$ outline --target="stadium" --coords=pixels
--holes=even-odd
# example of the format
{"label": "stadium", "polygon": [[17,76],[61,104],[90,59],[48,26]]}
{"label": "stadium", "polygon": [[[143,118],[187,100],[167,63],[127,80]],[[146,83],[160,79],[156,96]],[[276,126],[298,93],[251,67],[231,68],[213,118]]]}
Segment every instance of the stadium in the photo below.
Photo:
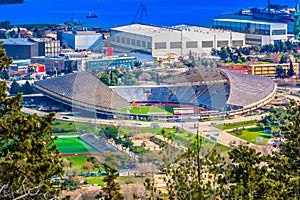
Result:
{"label": "stadium", "polygon": [[[35,82],[34,87],[35,89],[49,98],[67,106],[74,112],[91,112],[99,118],[110,119],[120,115],[125,119],[151,119],[155,118],[162,119],[169,119],[170,116],[183,115],[199,119],[203,116],[213,117],[217,116],[234,115],[248,112],[259,108],[267,104],[274,97],[276,90],[276,85],[271,79],[264,77],[238,73],[214,68],[204,68],[202,69],[193,69],[185,73],[165,79],[161,85],[112,86],[114,87],[108,87],[93,75],[87,72],[78,72],[58,77]],[[157,109],[152,111],[136,113],[129,111],[133,108],[141,109],[145,107],[156,107]]]}

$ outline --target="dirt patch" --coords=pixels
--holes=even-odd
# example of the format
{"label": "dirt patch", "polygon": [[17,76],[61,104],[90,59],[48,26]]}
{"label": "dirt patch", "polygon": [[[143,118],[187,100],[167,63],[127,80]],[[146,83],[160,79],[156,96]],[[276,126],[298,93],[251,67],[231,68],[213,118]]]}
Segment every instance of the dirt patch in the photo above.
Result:
{"label": "dirt patch", "polygon": [[143,146],[146,148],[144,149],[149,149],[150,151],[159,150],[160,150],[160,149],[159,145],[156,144],[151,141],[150,142],[150,137],[154,135],[152,134],[145,134],[141,135],[138,135],[134,137],[130,138],[131,140],[134,144],[134,146]]}

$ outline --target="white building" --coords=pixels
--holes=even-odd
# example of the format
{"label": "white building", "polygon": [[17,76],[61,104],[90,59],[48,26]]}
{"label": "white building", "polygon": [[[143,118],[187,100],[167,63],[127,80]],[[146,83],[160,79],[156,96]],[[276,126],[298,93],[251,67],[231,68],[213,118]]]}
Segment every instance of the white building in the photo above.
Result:
{"label": "white building", "polygon": [[246,44],[251,45],[264,46],[262,45],[269,44],[275,44],[280,41],[286,41],[287,39],[287,34],[288,30],[287,24],[283,23],[274,22],[270,22],[251,20],[229,19],[214,19],[213,22],[213,28],[220,29],[229,30],[246,34]]}
{"label": "white building", "polygon": [[111,39],[110,44],[115,50],[126,51],[131,51],[135,50],[150,53],[151,55],[160,57],[172,54],[181,55],[187,55],[190,51],[197,54],[210,54],[212,48],[218,48],[230,46],[245,46],[245,34],[235,32],[213,29],[194,26],[182,25],[170,28],[138,24],[129,25],[113,28],[111,28]]}
{"label": "white building", "polygon": [[76,50],[84,50],[82,49],[88,50],[101,51],[102,49],[102,43],[103,37],[101,33],[97,33],[94,31],[72,31],[74,32],[69,31],[67,32],[63,32],[62,35],[62,42],[64,46],[65,44],[72,48]]}

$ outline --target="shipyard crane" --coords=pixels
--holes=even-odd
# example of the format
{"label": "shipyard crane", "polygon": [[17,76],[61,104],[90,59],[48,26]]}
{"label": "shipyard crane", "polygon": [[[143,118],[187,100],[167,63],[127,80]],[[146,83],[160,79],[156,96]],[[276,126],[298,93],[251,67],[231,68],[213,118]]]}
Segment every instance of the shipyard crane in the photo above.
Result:
{"label": "shipyard crane", "polygon": [[[148,16],[147,10],[145,5],[144,4],[140,4],[140,5],[136,13],[135,14],[134,19],[133,17],[132,23],[142,23],[143,17],[144,16]],[[140,20],[137,21],[137,18]],[[139,18],[138,17],[139,15]]]}

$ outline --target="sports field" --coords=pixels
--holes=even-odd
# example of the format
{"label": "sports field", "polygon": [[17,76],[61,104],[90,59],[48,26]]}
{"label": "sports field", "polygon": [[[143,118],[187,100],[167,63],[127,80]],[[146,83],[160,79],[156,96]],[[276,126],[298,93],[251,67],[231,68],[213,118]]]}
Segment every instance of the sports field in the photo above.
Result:
{"label": "sports field", "polygon": [[[250,128],[247,129],[243,130],[242,129],[241,135],[238,135],[232,131],[227,132],[235,136],[250,142],[257,145],[263,145],[267,143],[271,139],[271,135],[269,134],[265,134],[263,129],[259,127],[254,127]],[[256,142],[256,138],[260,138],[263,140],[260,142]]]}
{"label": "sports field", "polygon": [[61,120],[55,120],[52,125],[53,129],[53,134],[56,135],[81,135],[85,133],[91,133],[95,132],[95,125],[91,123],[91,124],[79,122],[73,122]]}
{"label": "sports field", "polygon": [[169,109],[164,109],[164,107],[145,106],[142,106],[138,107],[132,107],[128,109],[126,108],[119,110],[119,112],[129,113],[136,114],[145,114],[152,115],[150,114],[163,115],[173,115],[173,113],[169,111],[171,110]]}
{"label": "sports field", "polygon": [[81,154],[94,153],[98,153],[98,151],[78,138],[76,137],[72,137],[68,138],[58,138],[55,142],[55,143],[60,151],[61,154]]}

